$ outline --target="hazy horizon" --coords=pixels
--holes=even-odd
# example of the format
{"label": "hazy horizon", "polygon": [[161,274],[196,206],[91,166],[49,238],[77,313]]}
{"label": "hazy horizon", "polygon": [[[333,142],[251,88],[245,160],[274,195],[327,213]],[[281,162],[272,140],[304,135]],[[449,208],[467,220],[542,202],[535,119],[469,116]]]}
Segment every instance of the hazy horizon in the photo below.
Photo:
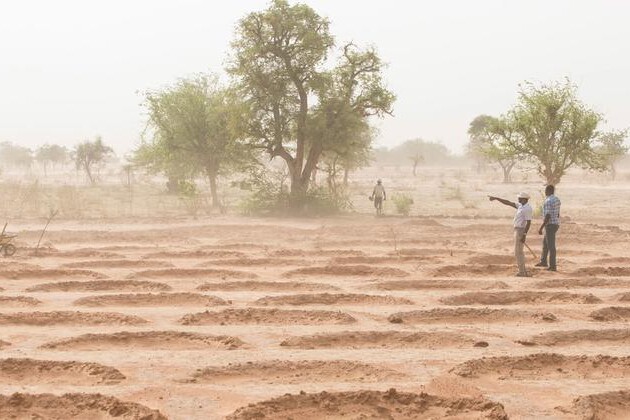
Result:
{"label": "hazy horizon", "polygon": [[[391,146],[412,138],[441,142],[455,152],[461,151],[467,140],[466,130],[470,121],[479,114],[501,115],[514,102],[519,83],[526,80],[549,82],[568,77],[579,86],[579,97],[606,117],[605,129],[620,129],[630,126],[627,114],[630,92],[626,77],[630,70],[630,60],[624,53],[629,35],[630,4],[612,1],[502,1],[498,0],[427,2],[395,1],[386,9],[375,2],[312,0],[303,2],[331,20],[331,31],[339,45],[346,41],[375,46],[389,66],[385,73],[387,83],[397,96],[393,116],[378,123],[381,132],[376,146]],[[5,4],[0,32],[0,116],[0,141],[11,141],[31,148],[49,142],[70,146],[99,134],[121,156],[136,145],[145,122],[140,92],[170,84],[176,79],[200,72],[222,73],[237,21],[250,12],[268,7],[268,0],[244,0],[215,7],[216,3],[197,0],[90,3],[71,0],[53,2],[27,1]]]}

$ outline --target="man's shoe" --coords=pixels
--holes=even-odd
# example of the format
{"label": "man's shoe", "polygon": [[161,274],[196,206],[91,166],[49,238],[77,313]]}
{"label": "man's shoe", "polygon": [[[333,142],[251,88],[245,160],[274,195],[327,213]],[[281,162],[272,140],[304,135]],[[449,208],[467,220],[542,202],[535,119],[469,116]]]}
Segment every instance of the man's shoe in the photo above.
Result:
{"label": "man's shoe", "polygon": [[535,267],[546,267],[548,266],[547,263],[542,262],[538,262],[540,263],[535,264]]}
{"label": "man's shoe", "polygon": [[550,267],[546,269],[548,270],[546,271],[550,271],[555,272],[558,270],[554,267]]}
{"label": "man's shoe", "polygon": [[520,273],[520,272],[516,274],[516,277],[531,277],[531,274],[527,273]]}

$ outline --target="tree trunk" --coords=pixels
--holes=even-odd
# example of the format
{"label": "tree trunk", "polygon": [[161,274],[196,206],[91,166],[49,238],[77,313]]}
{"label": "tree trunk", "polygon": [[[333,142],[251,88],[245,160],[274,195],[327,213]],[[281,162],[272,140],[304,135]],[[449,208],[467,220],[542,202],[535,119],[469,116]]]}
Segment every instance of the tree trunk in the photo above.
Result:
{"label": "tree trunk", "polygon": [[615,181],[616,177],[617,174],[615,165],[613,164],[611,164],[610,170],[612,181]]}
{"label": "tree trunk", "polygon": [[419,162],[414,161],[413,166],[413,175],[415,178],[416,174],[416,171],[418,163]]}
{"label": "tree trunk", "polygon": [[348,188],[349,178],[349,170],[346,168],[344,168],[344,172],[343,183],[344,187]]}
{"label": "tree trunk", "polygon": [[91,169],[89,164],[85,164],[84,167],[89,180],[91,185],[94,185],[95,183],[94,178],[91,172]]}
{"label": "tree trunk", "polygon": [[217,179],[217,171],[213,169],[207,169],[207,175],[210,187],[212,200],[212,206],[215,208],[220,208],[221,206],[220,201],[218,196]]}
{"label": "tree trunk", "polygon": [[510,183],[511,181],[511,172],[514,167],[516,163],[517,162],[506,162],[508,163],[499,162],[500,165],[503,171],[503,183]]}

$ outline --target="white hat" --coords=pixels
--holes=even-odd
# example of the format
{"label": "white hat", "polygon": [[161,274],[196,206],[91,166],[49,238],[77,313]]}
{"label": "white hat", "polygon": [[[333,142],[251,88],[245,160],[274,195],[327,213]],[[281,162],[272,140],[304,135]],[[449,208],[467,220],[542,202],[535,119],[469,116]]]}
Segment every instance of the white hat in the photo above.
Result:
{"label": "white hat", "polygon": [[520,192],[517,197],[519,199],[530,199],[530,195],[524,192]]}

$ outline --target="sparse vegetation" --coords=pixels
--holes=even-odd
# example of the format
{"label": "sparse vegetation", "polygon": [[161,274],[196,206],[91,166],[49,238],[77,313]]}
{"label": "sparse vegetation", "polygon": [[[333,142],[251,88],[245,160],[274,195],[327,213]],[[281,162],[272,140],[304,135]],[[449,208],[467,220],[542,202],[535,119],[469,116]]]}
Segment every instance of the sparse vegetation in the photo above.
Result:
{"label": "sparse vegetation", "polygon": [[397,213],[407,217],[410,214],[411,208],[414,203],[412,197],[406,194],[399,193],[392,195],[392,200],[395,205]]}

